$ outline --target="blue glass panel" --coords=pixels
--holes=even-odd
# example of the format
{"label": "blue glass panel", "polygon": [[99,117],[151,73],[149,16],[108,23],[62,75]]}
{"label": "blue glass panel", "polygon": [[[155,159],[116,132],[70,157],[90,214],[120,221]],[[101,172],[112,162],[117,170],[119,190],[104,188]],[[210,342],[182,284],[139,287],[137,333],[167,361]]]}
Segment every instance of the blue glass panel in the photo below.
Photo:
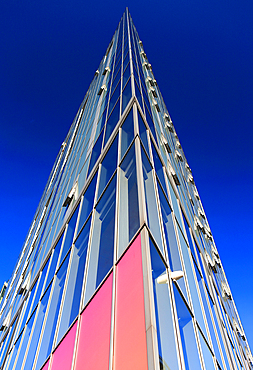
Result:
{"label": "blue glass panel", "polygon": [[125,109],[132,96],[131,85],[131,80],[130,78],[128,83],[127,83],[125,88],[122,93],[122,114]]}
{"label": "blue glass panel", "polygon": [[[156,133],[154,125],[153,120],[150,115],[148,111],[146,110],[146,119],[150,129],[157,144],[158,144]],[[146,106],[144,107],[146,108]]]}
{"label": "blue glass panel", "polygon": [[124,89],[126,82],[127,82],[130,75],[130,63],[128,63],[128,65],[123,73],[123,89]]}
{"label": "blue glass panel", "polygon": [[139,130],[140,136],[145,149],[146,150],[148,155],[150,155],[149,152],[148,142],[147,135],[147,129],[139,112],[138,110],[138,116]]}
{"label": "blue glass panel", "polygon": [[161,232],[159,223],[158,210],[156,202],[155,192],[152,173],[152,169],[150,164],[145,153],[141,148],[142,159],[142,163],[144,182],[145,195],[146,205],[147,211],[148,225],[161,251],[164,253],[162,243],[161,236]]}
{"label": "blue glass panel", "polygon": [[206,327],[205,326],[201,307],[200,302],[199,295],[197,289],[193,271],[188,248],[184,238],[180,230],[178,228],[178,233],[182,251],[186,272],[192,300],[195,316],[205,336],[207,337]]}
{"label": "blue glass panel", "polygon": [[[181,270],[182,272],[182,266],[180,258],[179,251],[176,239],[171,212],[171,209],[167,200],[158,182],[158,190],[160,202],[162,217],[165,237],[166,241],[168,257],[169,257],[169,261],[172,271],[176,271]],[[184,278],[180,278],[177,282],[181,289],[185,297],[187,297],[186,289],[185,284]]]}
{"label": "blue glass panel", "polygon": [[93,168],[101,152],[101,149],[103,137],[103,131],[102,131],[97,140],[92,150],[91,158],[90,161],[89,168],[87,177]]}
{"label": "blue glass panel", "polygon": [[101,282],[112,266],[113,262],[114,241],[115,223],[115,213],[116,191],[116,175],[112,180],[98,203],[96,207],[92,240],[88,273],[87,280],[87,284],[85,296],[85,304],[89,299]]}
{"label": "blue glass panel", "polygon": [[126,67],[129,62],[129,54],[128,52],[125,58],[124,56],[123,67],[123,71],[124,71]]}
{"label": "blue glass panel", "polygon": [[82,205],[77,232],[78,233],[89,215],[92,210],[94,202],[95,191],[96,187],[97,175],[97,171],[93,178],[85,193],[84,193]]}
{"label": "blue glass panel", "polygon": [[135,94],[142,110],[143,110],[143,103],[141,93],[137,82],[135,79]]}
{"label": "blue glass panel", "polygon": [[193,327],[191,315],[182,298],[175,285],[173,284],[174,289],[174,293],[177,311],[179,327],[180,329],[181,339],[184,356],[186,370],[201,370],[199,355],[197,348],[197,345]]}
{"label": "blue glass panel", "polygon": [[120,100],[119,98],[110,116],[107,121],[106,126],[105,138],[104,145],[104,147],[113,131],[119,120],[120,104]]}
{"label": "blue glass panel", "polygon": [[26,356],[25,365],[23,369],[24,370],[31,370],[34,362],[34,359],[38,345],[39,338],[41,333],[41,330],[45,315],[48,301],[52,285],[50,285],[50,286],[43,297],[38,308],[38,312],[37,314],[34,328],[30,342],[30,345],[27,357]]}
{"label": "blue glass panel", "polygon": [[30,337],[31,332],[35,317],[35,311],[34,313],[28,322],[23,335],[23,338],[19,353],[17,362],[15,368],[15,369],[20,370],[24,359],[25,352],[27,347],[28,341]]}
{"label": "blue glass panel", "polygon": [[59,265],[60,265],[64,258],[67,252],[71,246],[72,244],[75,230],[77,217],[78,216],[79,206],[78,206],[75,211],[70,220],[68,224],[65,238],[61,253]]}
{"label": "blue glass panel", "polygon": [[46,264],[41,273],[39,282],[38,286],[33,303],[32,302],[31,313],[36,306],[37,305],[41,295],[43,294],[44,288],[45,279],[49,263],[49,259]]}
{"label": "blue glass panel", "polygon": [[51,263],[49,269],[48,275],[47,278],[47,284],[49,284],[54,275],[56,268],[59,255],[59,254],[61,247],[62,242],[64,233],[63,233],[60,239],[56,245],[52,252]]}
{"label": "blue glass panel", "polygon": [[154,146],[152,142],[151,143],[152,150],[154,162],[156,172],[163,187],[164,191],[166,191],[167,190],[164,176],[163,167],[162,163]]}
{"label": "blue glass panel", "polygon": [[139,216],[138,192],[137,185],[136,167],[135,152],[135,145],[132,145],[121,165],[120,176],[120,194],[119,217],[119,235],[118,256],[122,254],[129,242],[137,231],[140,225]]}
{"label": "blue glass panel", "polygon": [[99,198],[102,192],[112,175],[116,169],[117,165],[118,151],[118,135],[114,140],[105,157],[102,162],[99,183],[98,195],[97,198]]}
{"label": "blue glass panel", "polygon": [[112,89],[112,96],[110,98],[108,114],[109,117],[120,95],[121,84],[119,82],[116,88],[114,92]]}
{"label": "blue glass panel", "polygon": [[183,217],[184,225],[185,227],[188,240],[191,251],[195,259],[196,259],[195,251],[194,248],[192,239],[190,233],[189,226],[187,222],[183,213],[184,212],[181,212]]}
{"label": "blue glass panel", "polygon": [[87,251],[89,238],[89,234],[91,222],[91,217],[90,217],[80,234],[75,243],[68,281],[61,319],[59,330],[57,338],[57,343],[58,343],[76,317],[79,311],[84,274]]}
{"label": "blue glass panel", "polygon": [[1,353],[0,362],[0,366],[2,365],[5,358],[6,353],[9,346],[10,341],[12,338],[13,330],[15,327],[17,320],[16,318],[9,331],[9,332],[5,338],[3,343],[1,347]]}
{"label": "blue glass panel", "polygon": [[125,153],[128,148],[134,137],[134,132],[133,115],[133,111],[131,110],[124,122],[121,128],[121,158],[123,157]]}
{"label": "blue glass panel", "polygon": [[153,287],[154,301],[156,320],[156,325],[158,344],[159,357],[160,369],[171,369],[175,370],[179,368],[178,364],[176,346],[174,330],[172,317],[171,306],[171,302],[169,294],[168,287],[167,283],[163,284],[159,284],[157,280],[159,276],[166,274],[166,268],[159,255],[156,249],[151,240],[150,241],[150,245],[151,263],[152,273]]}
{"label": "blue glass panel", "polygon": [[194,264],[196,275],[198,281],[199,287],[201,294],[202,300],[204,307],[206,318],[208,323],[209,331],[210,333],[215,355],[218,360],[220,365],[222,364],[222,362],[219,349],[218,348],[217,340],[214,331],[214,329],[210,314],[209,308],[207,302],[203,284],[199,271],[194,261]]}
{"label": "blue glass panel", "polygon": [[69,255],[68,255],[58,272],[56,276],[49,308],[48,313],[40,346],[38,358],[35,369],[40,369],[42,365],[50,353],[51,352],[58,316],[64,286],[67,270],[69,259]]}

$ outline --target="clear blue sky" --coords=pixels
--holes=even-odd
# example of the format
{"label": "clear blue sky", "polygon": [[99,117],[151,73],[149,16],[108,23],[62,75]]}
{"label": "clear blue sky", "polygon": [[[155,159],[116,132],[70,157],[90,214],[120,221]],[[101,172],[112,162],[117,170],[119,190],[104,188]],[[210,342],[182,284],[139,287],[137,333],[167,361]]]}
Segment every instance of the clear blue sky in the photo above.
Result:
{"label": "clear blue sky", "polygon": [[253,90],[253,3],[249,0],[211,0],[176,1],[168,0],[155,1],[131,0],[126,3],[109,0],[96,2],[75,0],[49,1],[8,0],[0,3],[0,161],[1,179],[0,248],[1,254],[0,285],[10,277],[58,151],[126,6],[128,6],[150,62],[194,176],[248,340],[253,348],[253,252],[252,243],[253,235],[252,198],[253,166],[252,141],[253,137],[252,114]]}

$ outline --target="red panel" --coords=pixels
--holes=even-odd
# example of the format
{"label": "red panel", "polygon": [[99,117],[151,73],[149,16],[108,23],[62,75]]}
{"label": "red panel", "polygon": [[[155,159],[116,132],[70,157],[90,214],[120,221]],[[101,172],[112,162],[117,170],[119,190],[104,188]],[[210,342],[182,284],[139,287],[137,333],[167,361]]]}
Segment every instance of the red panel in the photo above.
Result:
{"label": "red panel", "polygon": [[81,323],[79,339],[77,351],[77,356],[75,370],[85,370],[83,369],[91,370],[95,369],[104,370],[108,370],[109,362],[110,341],[111,319],[112,293],[112,285],[113,277],[111,273],[105,282],[84,311],[81,316]]}
{"label": "red panel", "polygon": [[139,235],[126,253],[117,265],[116,284],[116,305],[115,320],[114,370],[127,370],[131,369],[148,370],[145,322],[144,299],[143,280],[141,246],[141,236]]}
{"label": "red panel", "polygon": [[76,334],[77,323],[77,321],[62,341],[56,350],[53,355],[51,370],[69,370],[71,369],[73,354],[74,347]]}

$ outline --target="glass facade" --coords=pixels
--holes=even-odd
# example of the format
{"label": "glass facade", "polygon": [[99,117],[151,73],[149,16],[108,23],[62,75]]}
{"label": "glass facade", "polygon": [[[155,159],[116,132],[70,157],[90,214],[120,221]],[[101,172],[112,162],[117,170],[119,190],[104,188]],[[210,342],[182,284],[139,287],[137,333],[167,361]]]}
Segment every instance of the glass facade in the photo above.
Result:
{"label": "glass facade", "polygon": [[15,268],[0,302],[0,370],[102,369],[165,369],[206,370],[253,369],[252,356],[226,278],[212,234],[190,169],[140,39],[129,13],[126,9],[58,154]]}

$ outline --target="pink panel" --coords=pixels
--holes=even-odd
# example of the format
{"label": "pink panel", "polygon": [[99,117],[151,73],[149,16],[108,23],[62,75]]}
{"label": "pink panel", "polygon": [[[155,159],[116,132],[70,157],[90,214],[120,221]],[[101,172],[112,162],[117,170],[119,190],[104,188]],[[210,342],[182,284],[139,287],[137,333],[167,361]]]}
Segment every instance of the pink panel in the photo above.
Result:
{"label": "pink panel", "polygon": [[51,370],[69,370],[71,369],[75,340],[77,325],[77,321],[62,341],[56,350],[53,354]]}
{"label": "pink panel", "polygon": [[48,361],[41,370],[48,370],[49,366],[49,359]]}
{"label": "pink panel", "polygon": [[115,323],[114,370],[127,370],[131,369],[148,370],[145,322],[144,299],[142,263],[141,246],[141,236],[139,235],[126,253],[117,265],[116,284],[116,304]]}
{"label": "pink panel", "polygon": [[95,369],[104,370],[108,370],[109,362],[110,341],[111,319],[112,293],[112,285],[113,277],[111,273],[105,282],[84,311],[81,316],[81,323],[79,339],[77,351],[77,356],[75,370],[83,370],[85,369],[90,370]]}

